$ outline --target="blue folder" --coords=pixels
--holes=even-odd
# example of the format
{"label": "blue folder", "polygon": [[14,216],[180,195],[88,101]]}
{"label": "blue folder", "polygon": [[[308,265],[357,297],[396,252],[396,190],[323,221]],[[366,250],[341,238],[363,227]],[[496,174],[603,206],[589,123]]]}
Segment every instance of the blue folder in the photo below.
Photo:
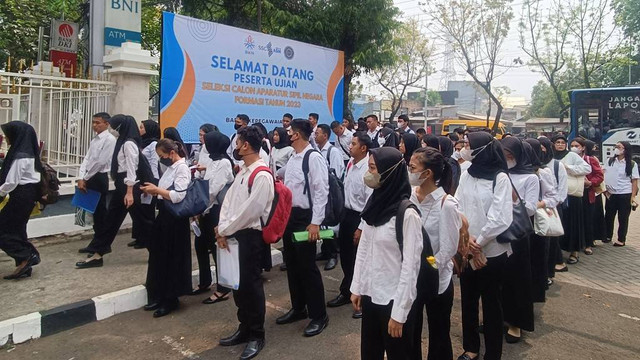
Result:
{"label": "blue folder", "polygon": [[100,199],[101,195],[100,193],[94,190],[87,189],[87,192],[85,193],[81,191],[76,187],[76,190],[71,202],[72,205],[83,209],[91,213],[94,213]]}

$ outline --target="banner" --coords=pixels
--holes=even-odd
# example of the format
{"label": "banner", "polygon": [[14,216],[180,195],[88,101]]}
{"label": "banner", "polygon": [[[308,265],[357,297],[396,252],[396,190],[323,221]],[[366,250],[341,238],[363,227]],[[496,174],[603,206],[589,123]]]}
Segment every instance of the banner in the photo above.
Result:
{"label": "banner", "polygon": [[69,78],[73,77],[77,69],[77,54],[73,53],[55,50],[50,50],[49,55],[49,60],[64,73]]}
{"label": "banner", "polygon": [[51,39],[49,49],[52,50],[56,50],[71,53],[77,53],[78,37],[78,24],[71,22],[59,20],[51,20]]}
{"label": "banner", "polygon": [[104,44],[107,49],[110,47],[119,47],[125,41],[141,43],[141,0],[105,0],[104,27]]}
{"label": "banner", "polygon": [[247,114],[252,122],[262,122],[268,130],[281,125],[282,115],[289,112],[296,118],[307,118],[309,113],[319,113],[319,122],[328,124],[334,120],[342,121],[344,56],[343,52],[296,41],[165,12],[163,13],[160,94],[160,128],[176,127],[185,142],[197,143],[199,128],[202,124],[212,123],[229,136],[234,133],[234,121],[237,114]]}

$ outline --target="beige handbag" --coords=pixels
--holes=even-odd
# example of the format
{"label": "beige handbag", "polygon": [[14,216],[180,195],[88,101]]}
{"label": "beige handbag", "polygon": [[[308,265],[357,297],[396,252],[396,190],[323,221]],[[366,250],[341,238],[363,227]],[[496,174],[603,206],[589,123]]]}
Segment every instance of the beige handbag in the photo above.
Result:
{"label": "beige handbag", "polygon": [[568,175],[567,179],[568,193],[569,196],[580,197],[582,197],[584,193],[584,176],[577,176]]}

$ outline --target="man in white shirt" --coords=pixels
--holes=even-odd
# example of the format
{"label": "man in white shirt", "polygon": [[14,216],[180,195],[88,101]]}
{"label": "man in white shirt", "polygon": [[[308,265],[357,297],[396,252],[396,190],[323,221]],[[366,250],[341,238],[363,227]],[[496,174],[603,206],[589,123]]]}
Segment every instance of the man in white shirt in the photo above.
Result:
{"label": "man in white shirt", "polygon": [[241,169],[227,193],[220,212],[219,224],[216,230],[217,245],[222,249],[228,249],[227,239],[232,237],[236,239],[239,245],[240,285],[238,289],[233,291],[233,297],[238,310],[239,329],[232,335],[220,340],[221,346],[233,346],[244,342],[248,343],[239,359],[251,359],[261,351],[265,343],[264,321],[265,317],[265,297],[261,272],[261,258],[263,246],[261,219],[267,221],[274,197],[274,179],[268,171],[257,171],[251,188],[249,188],[249,179],[257,168],[268,166],[259,156],[262,140],[257,128],[251,126],[240,129],[236,138],[236,148],[243,161]]}
{"label": "man in white shirt", "polygon": [[415,132],[410,128],[409,123],[409,119],[408,115],[404,114],[399,116],[398,117],[397,123],[398,127],[398,130],[400,130],[405,133],[411,134],[415,134]]}
{"label": "man in white shirt", "polygon": [[[341,178],[344,171],[344,162],[339,150],[329,142],[329,137],[331,133],[329,126],[325,124],[321,124],[317,126],[316,135],[316,140],[318,148],[321,153],[327,161],[329,169],[333,170],[337,177]],[[324,239],[321,248],[321,254],[319,254],[316,260],[327,260],[324,270],[327,271],[334,269],[337,265],[337,259],[338,251],[335,239]]]}
{"label": "man in white shirt", "polygon": [[282,124],[283,128],[287,131],[289,131],[291,127],[291,122],[293,119],[293,115],[289,113],[285,113],[283,116],[282,120]]}
{"label": "man in white shirt", "polygon": [[227,150],[227,154],[230,158],[234,160],[235,165],[240,165],[240,160],[236,160],[233,155],[234,151],[236,148],[236,143],[235,139],[237,135],[237,132],[239,130],[248,126],[250,121],[249,117],[245,114],[238,114],[235,120],[234,128],[236,132],[230,137],[231,143]]}
{"label": "man in white shirt", "polygon": [[[373,191],[370,187],[365,185],[363,178],[368,169],[369,158],[368,154],[371,143],[370,137],[363,132],[357,132],[352,139],[350,151],[352,157],[347,166],[344,180],[345,212],[343,219],[340,224],[339,242],[340,246],[340,261],[344,276],[340,288],[340,292],[338,296],[327,303],[327,307],[338,307],[350,303],[350,286],[352,281],[356,255],[361,232],[361,219],[360,214]],[[363,314],[359,311],[354,311],[353,318],[361,318]]]}
{"label": "man in white shirt", "polygon": [[381,147],[378,141],[378,134],[382,127],[380,126],[379,121],[377,116],[373,114],[366,116],[367,133],[372,141],[371,147],[374,148]]}
{"label": "man in white shirt", "polygon": [[310,136],[309,141],[313,148],[316,149],[318,148],[315,140],[316,136],[316,132],[319,118],[319,114],[315,113],[310,113],[308,117],[308,121],[310,122],[311,126],[312,132]]}
{"label": "man in white shirt", "polygon": [[[312,336],[320,334],[327,325],[328,321],[324,298],[324,288],[320,272],[315,262],[316,256],[316,242],[320,239],[319,230],[325,216],[325,209],[329,195],[328,172],[325,159],[319,153],[314,151],[309,141],[312,131],[310,122],[302,119],[294,119],[291,124],[292,128],[289,133],[294,152],[284,169],[284,183],[292,192],[292,213],[283,237],[284,247],[284,256],[287,267],[287,272],[292,308],[288,313],[276,320],[276,324],[286,324],[305,319],[309,317],[311,321],[304,330],[304,336]],[[308,232],[308,241],[294,242],[294,234],[298,232]],[[307,175],[303,172],[303,163],[305,156],[309,151],[309,170]],[[308,190],[306,184],[305,176],[308,176]]]}
{"label": "man in white shirt", "polygon": [[331,128],[333,132],[337,137],[337,141],[335,142],[335,146],[341,150],[341,154],[344,161],[345,166],[346,166],[351,156],[349,149],[350,148],[353,136],[353,132],[349,130],[342,124],[337,121],[333,121],[331,124]]}
{"label": "man in white shirt", "polygon": [[97,135],[91,140],[87,153],[80,167],[77,185],[79,190],[86,193],[88,189],[96,191],[100,193],[100,198],[93,216],[94,221],[93,230],[97,233],[103,229],[105,225],[107,211],[106,200],[109,190],[109,181],[108,174],[111,167],[111,163],[116,141],[116,138],[108,131],[110,114],[103,112],[95,114],[92,118],[92,128]]}

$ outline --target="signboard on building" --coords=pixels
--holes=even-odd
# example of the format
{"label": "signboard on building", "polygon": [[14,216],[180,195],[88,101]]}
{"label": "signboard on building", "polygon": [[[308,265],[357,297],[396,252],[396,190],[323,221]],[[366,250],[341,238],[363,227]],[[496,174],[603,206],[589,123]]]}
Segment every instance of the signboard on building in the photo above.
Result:
{"label": "signboard on building", "polygon": [[76,53],[78,44],[78,32],[79,27],[77,23],[59,20],[52,20],[51,25],[51,35],[50,50],[55,50],[72,53]]}
{"label": "signboard on building", "polygon": [[105,47],[118,47],[125,41],[141,43],[141,8],[142,4],[141,0],[105,0],[104,28],[104,43]]}
{"label": "signboard on building", "polygon": [[160,104],[160,124],[162,128],[176,127],[185,142],[198,142],[199,127],[206,123],[213,123],[225,134],[230,135],[235,132],[234,121],[237,114],[247,114],[252,122],[262,122],[268,130],[281,125],[282,115],[289,112],[296,118],[307,118],[309,113],[319,113],[319,123],[329,124],[334,120],[342,121],[343,100],[344,52],[261,33],[164,12],[163,23]]}
{"label": "signboard on building", "polygon": [[77,54],[73,53],[56,50],[50,50],[49,55],[49,60],[57,67],[68,77],[73,77],[77,69]]}

